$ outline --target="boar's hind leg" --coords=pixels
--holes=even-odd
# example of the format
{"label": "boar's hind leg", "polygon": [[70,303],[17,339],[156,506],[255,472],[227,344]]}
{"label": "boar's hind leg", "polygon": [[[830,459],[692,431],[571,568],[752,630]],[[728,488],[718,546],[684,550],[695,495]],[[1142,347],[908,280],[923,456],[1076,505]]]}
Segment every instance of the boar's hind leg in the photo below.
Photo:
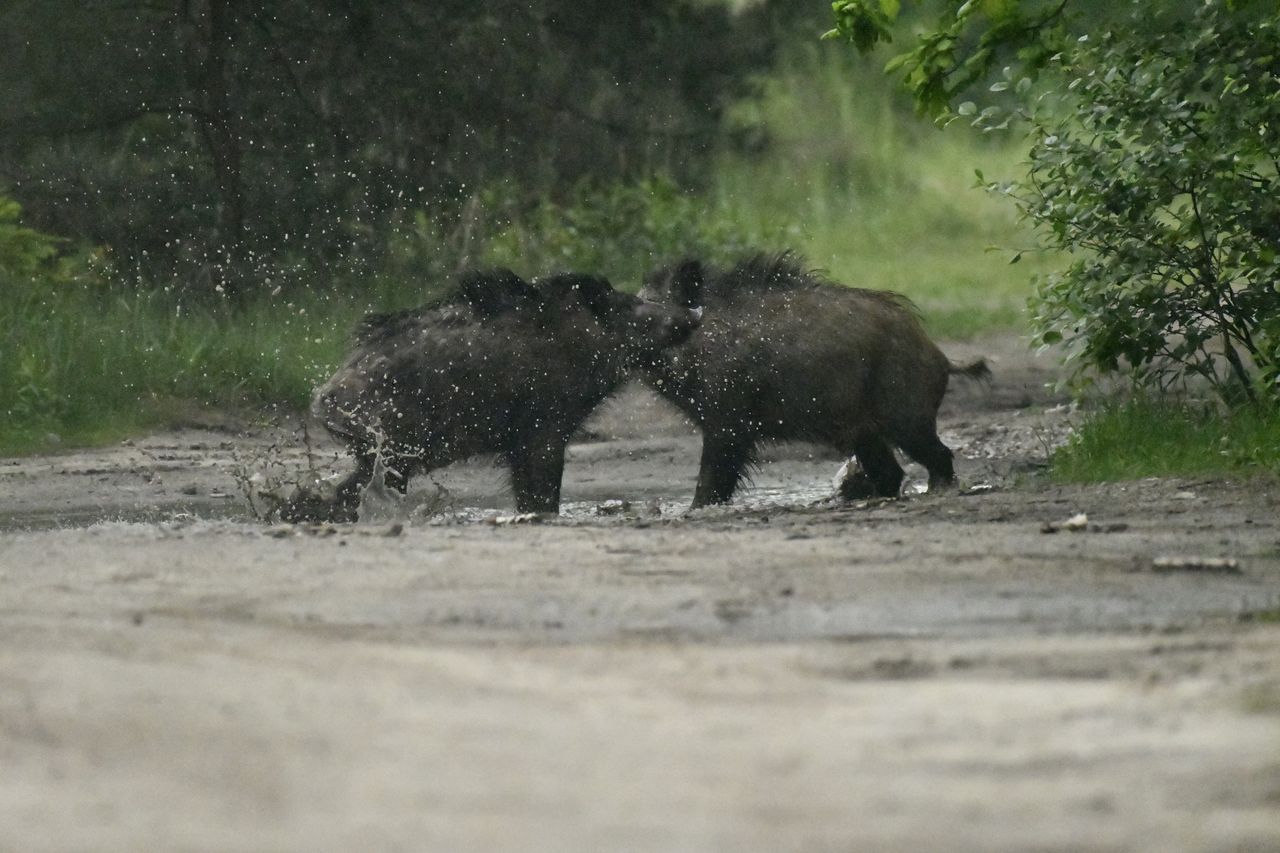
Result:
{"label": "boar's hind leg", "polygon": [[512,484],[517,510],[521,513],[558,513],[566,443],[559,440],[532,444],[508,454],[512,472]]}
{"label": "boar's hind leg", "polygon": [[941,442],[936,433],[936,427],[931,423],[903,431],[896,436],[898,446],[914,460],[925,467],[929,473],[929,490],[955,485],[955,477],[952,451]]}
{"label": "boar's hind leg", "polygon": [[696,508],[709,505],[727,503],[731,498],[753,457],[755,441],[737,436],[704,433],[699,475],[692,507]]}
{"label": "boar's hind leg", "polygon": [[841,487],[842,496],[849,498],[877,496],[882,497],[898,497],[904,476],[904,472],[894,455],[893,450],[883,438],[877,435],[861,437],[853,443],[853,452],[861,466],[863,474],[871,487],[872,495],[854,494],[856,487],[853,483]]}

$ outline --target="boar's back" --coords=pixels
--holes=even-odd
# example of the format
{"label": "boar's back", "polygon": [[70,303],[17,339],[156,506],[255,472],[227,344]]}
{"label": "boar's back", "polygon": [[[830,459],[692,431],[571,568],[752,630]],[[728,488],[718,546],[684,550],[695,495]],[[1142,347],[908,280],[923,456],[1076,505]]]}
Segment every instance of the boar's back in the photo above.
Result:
{"label": "boar's back", "polygon": [[367,347],[378,346],[400,336],[413,329],[431,321],[446,326],[459,326],[475,321],[483,322],[508,313],[537,307],[541,300],[538,292],[511,270],[503,268],[489,271],[468,271],[463,273],[451,290],[439,298],[417,307],[394,312],[367,314],[357,325],[354,335],[355,345]]}
{"label": "boar's back", "polygon": [[895,292],[849,287],[831,282],[816,272],[806,268],[802,259],[790,250],[775,254],[758,253],[746,258],[727,270],[713,272],[706,277],[701,288],[703,297],[728,301],[754,298],[766,293],[781,293],[828,288],[879,304],[889,309],[905,311],[919,318],[918,308],[906,297]]}

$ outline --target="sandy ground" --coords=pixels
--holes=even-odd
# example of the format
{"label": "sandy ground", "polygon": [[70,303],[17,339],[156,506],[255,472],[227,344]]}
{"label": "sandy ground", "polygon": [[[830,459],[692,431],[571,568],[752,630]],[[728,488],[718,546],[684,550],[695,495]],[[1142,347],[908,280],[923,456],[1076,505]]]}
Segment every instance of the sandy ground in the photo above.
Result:
{"label": "sandy ground", "polygon": [[[181,430],[105,449],[0,463],[0,850],[867,851],[1275,851],[1280,838],[1280,489],[1252,483],[1152,480],[1095,487],[1053,486],[1037,476],[1048,449],[1067,435],[1074,414],[1042,388],[1052,369],[1006,339],[947,347],[955,358],[995,355],[996,384],[955,389],[943,414],[943,438],[956,449],[965,492],[841,506],[827,500],[838,459],[810,447],[777,447],[736,506],[688,514],[699,440],[666,406],[633,389],[603,410],[571,450],[561,519],[513,523],[501,471],[477,462],[417,483],[407,502],[372,503],[360,525],[291,527],[255,520],[236,480],[256,474],[258,488],[306,465],[298,440],[284,429]],[[322,469],[334,451],[320,444],[313,453]]]}

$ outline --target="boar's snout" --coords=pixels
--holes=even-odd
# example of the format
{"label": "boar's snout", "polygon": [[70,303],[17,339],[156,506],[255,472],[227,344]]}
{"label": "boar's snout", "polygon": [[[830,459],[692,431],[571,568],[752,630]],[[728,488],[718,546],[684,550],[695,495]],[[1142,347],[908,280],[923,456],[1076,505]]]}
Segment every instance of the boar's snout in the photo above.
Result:
{"label": "boar's snout", "polygon": [[635,311],[635,332],[639,338],[643,348],[655,350],[684,343],[702,323],[702,308],[689,309],[655,302],[641,301]]}

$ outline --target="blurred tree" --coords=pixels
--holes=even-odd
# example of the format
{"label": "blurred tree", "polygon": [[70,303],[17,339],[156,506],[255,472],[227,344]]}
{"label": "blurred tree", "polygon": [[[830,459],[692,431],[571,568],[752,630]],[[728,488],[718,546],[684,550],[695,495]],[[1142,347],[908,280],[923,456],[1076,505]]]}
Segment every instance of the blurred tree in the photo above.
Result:
{"label": "blurred tree", "polygon": [[379,228],[399,211],[426,208],[443,217],[461,216],[469,198],[497,183],[530,200],[567,191],[582,178],[622,178],[660,171],[696,183],[719,136],[722,112],[769,62],[772,36],[750,13],[733,14],[726,5],[677,0],[635,0],[626,4],[565,0],[127,0],[106,4],[61,0],[10,0],[0,16],[0,165],[0,183],[22,202],[39,228],[108,245],[120,266],[150,280],[168,274],[205,289],[236,290],[298,260],[372,257],[380,247]]}

